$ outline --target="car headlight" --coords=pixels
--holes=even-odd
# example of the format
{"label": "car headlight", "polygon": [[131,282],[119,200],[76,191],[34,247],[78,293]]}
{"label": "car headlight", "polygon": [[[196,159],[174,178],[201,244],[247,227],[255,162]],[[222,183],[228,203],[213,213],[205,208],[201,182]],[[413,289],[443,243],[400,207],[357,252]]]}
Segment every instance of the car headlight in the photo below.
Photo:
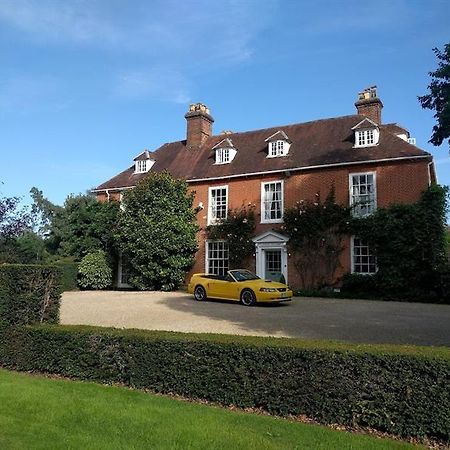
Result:
{"label": "car headlight", "polygon": [[260,292],[274,292],[277,290],[274,288],[260,288]]}

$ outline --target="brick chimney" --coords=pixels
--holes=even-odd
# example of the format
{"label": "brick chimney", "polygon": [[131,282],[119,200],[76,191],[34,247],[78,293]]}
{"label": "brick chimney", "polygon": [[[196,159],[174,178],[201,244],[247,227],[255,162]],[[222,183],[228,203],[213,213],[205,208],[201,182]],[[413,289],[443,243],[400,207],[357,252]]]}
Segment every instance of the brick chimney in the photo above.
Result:
{"label": "brick chimney", "polygon": [[187,122],[187,132],[186,145],[188,149],[192,149],[199,148],[206,140],[206,139],[212,135],[212,125],[214,121],[207,106],[201,103],[190,104],[189,110],[185,115]]}
{"label": "brick chimney", "polygon": [[379,125],[381,124],[381,112],[383,105],[381,101],[377,95],[377,86],[371,86],[358,94],[358,99],[355,104],[358,114],[363,115]]}

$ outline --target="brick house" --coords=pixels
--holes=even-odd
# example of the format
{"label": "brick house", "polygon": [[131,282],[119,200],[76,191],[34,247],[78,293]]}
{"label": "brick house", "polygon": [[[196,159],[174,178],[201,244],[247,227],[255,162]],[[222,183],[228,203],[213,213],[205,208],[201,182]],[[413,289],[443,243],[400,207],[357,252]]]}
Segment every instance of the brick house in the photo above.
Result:
{"label": "brick house", "polygon": [[[133,187],[150,171],[168,170],[174,177],[184,178],[195,193],[194,206],[203,207],[197,215],[201,229],[225,217],[228,211],[250,203],[256,205],[257,224],[254,237],[255,251],[250,267],[261,277],[276,278],[282,274],[291,286],[300,286],[299,276],[290,260],[288,248],[288,237],[282,234],[283,210],[301,199],[313,199],[317,191],[325,196],[334,184],[337,203],[356,204],[355,214],[370,214],[376,207],[385,207],[392,203],[408,203],[416,201],[424,189],[436,179],[432,156],[416,146],[408,131],[397,123],[383,124],[381,118],[383,104],[377,95],[376,86],[359,93],[356,103],[356,114],[346,116],[244,132],[226,132],[213,136],[212,128],[214,120],[206,106],[200,103],[191,105],[185,116],[187,123],[186,139],[165,144],[153,152],[146,150],[134,158],[132,166],[93,190],[100,201],[119,200],[124,191]],[[200,231],[198,237],[199,247],[192,272],[224,273],[228,266],[226,242],[206,240],[204,231]],[[336,279],[346,272],[373,273],[376,269],[374,257],[365,242],[355,236],[346,240]],[[118,286],[126,286],[126,273],[123,262],[118,263]]]}

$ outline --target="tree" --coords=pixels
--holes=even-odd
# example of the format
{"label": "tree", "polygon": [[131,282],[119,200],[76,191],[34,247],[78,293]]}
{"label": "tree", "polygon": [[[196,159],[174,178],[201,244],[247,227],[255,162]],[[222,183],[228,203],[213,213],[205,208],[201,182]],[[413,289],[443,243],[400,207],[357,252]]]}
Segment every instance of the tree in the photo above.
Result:
{"label": "tree", "polygon": [[18,236],[26,230],[30,228],[32,223],[31,216],[28,210],[20,207],[20,197],[0,197],[0,239],[6,239]]}
{"label": "tree", "polygon": [[438,68],[433,72],[428,73],[433,78],[428,88],[430,93],[426,95],[417,97],[421,104],[422,108],[426,109],[435,110],[434,116],[437,120],[437,124],[433,126],[433,132],[429,142],[436,146],[440,146],[446,138],[450,146],[450,43],[444,46],[444,51],[441,51],[437,48],[432,49],[438,58]]}
{"label": "tree", "polygon": [[149,174],[133,189],[126,192],[123,198],[123,211],[120,213],[116,235],[119,247],[129,260],[131,272],[130,280],[133,285],[139,289],[174,290],[182,284],[186,272],[192,266],[197,248],[196,234],[198,230],[194,211],[192,207],[194,197],[194,193],[188,193],[188,186],[185,181],[175,179],[167,172]]}
{"label": "tree", "polygon": [[79,260],[92,251],[102,250],[110,255],[114,254],[114,240],[113,235],[119,210],[119,202],[98,202],[94,196],[90,194],[71,195],[67,197],[62,207],[55,205],[45,198],[37,188],[33,188],[31,192],[34,202],[32,210],[38,218],[39,230],[45,237],[48,250],[52,253],[72,257]]}

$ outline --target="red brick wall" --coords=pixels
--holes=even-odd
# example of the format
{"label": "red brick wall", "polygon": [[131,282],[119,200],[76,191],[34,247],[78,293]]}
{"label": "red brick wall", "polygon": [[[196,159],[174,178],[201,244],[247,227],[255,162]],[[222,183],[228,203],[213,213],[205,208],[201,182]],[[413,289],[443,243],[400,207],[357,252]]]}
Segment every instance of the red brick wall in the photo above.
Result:
{"label": "red brick wall", "polygon": [[[208,187],[228,185],[228,208],[234,209],[250,203],[256,205],[257,220],[256,235],[272,229],[279,230],[280,224],[260,224],[261,182],[284,180],[284,208],[292,206],[301,199],[313,199],[318,191],[324,199],[330,188],[334,183],[337,203],[349,204],[349,174],[363,172],[376,172],[377,200],[377,207],[385,207],[393,203],[411,203],[417,201],[421,193],[428,185],[428,166],[426,161],[416,162],[404,162],[378,165],[363,165],[347,166],[325,170],[317,170],[297,172],[291,172],[291,176],[287,177],[282,174],[275,175],[224,180],[207,183],[192,184],[190,189],[196,193],[194,207],[202,202],[205,208],[198,213],[198,222],[202,230],[198,235],[199,247],[196,257],[196,263],[186,279],[193,273],[205,271],[205,258],[204,229],[207,225],[208,205]],[[350,253],[350,240],[347,238],[341,260],[342,267],[336,275],[338,277],[351,270]],[[298,274],[289,262],[288,258],[288,272],[289,284],[299,287],[300,283]],[[251,269],[255,270],[255,258],[252,259]]]}
{"label": "red brick wall", "polygon": [[[377,200],[377,207],[385,207],[393,203],[411,203],[417,201],[421,193],[428,185],[429,178],[428,167],[428,161],[415,161],[407,162],[403,161],[398,163],[368,164],[318,170],[292,172],[289,177],[282,174],[254,177],[244,177],[207,183],[191,184],[189,189],[195,192],[194,208],[202,201],[204,208],[197,215],[198,222],[202,230],[198,234],[199,249],[197,253],[195,265],[186,278],[188,280],[193,272],[205,272],[205,236],[204,229],[207,225],[208,205],[208,187],[228,185],[228,208],[235,209],[250,203],[256,205],[257,224],[255,236],[271,229],[279,230],[281,224],[260,224],[261,182],[284,180],[284,204],[285,208],[292,206],[301,199],[313,199],[318,191],[324,199],[334,183],[337,203],[349,204],[349,174],[363,172],[376,172]],[[347,238],[341,260],[341,267],[336,275],[337,278],[351,270],[350,253],[350,240]],[[288,260],[288,272],[289,284],[293,286],[299,286],[300,282],[298,274]],[[119,200],[120,196],[119,192],[110,192],[109,200]],[[107,201],[107,194],[98,192],[97,197],[98,201]],[[255,258],[251,257],[249,269],[255,270]]]}
{"label": "red brick wall", "polygon": [[212,122],[206,117],[202,115],[195,115],[197,116],[187,118],[187,148],[195,148],[201,146],[205,141],[208,137],[212,135]]}

